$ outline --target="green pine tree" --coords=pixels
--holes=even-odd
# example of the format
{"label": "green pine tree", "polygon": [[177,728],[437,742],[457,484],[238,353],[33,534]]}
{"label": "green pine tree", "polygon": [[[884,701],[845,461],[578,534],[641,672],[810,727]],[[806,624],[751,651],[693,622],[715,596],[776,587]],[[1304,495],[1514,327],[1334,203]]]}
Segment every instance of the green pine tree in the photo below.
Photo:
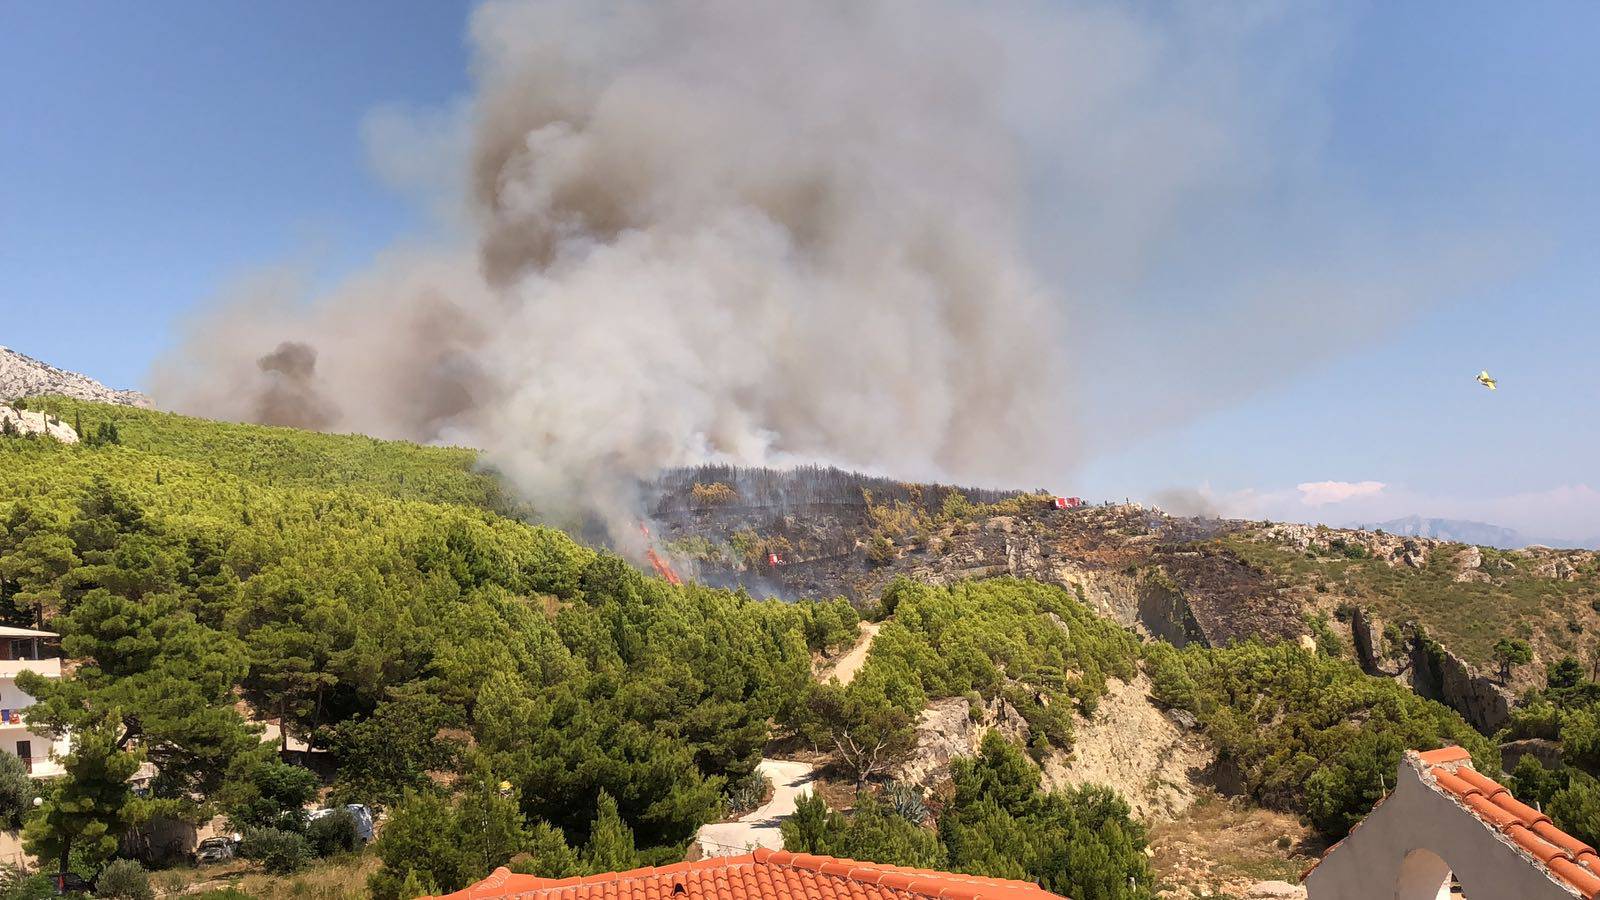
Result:
{"label": "green pine tree", "polygon": [[73,749],[62,762],[66,773],[28,819],[23,835],[26,851],[42,859],[54,860],[59,872],[66,872],[74,855],[88,866],[96,866],[115,853],[128,822],[126,813],[130,793],[129,780],[139,768],[143,754],[120,749],[121,718],[114,710],[99,720],[73,733]]}
{"label": "green pine tree", "polygon": [[527,838],[515,788],[507,781],[501,780],[492,770],[487,758],[480,754],[473,759],[473,768],[456,814],[459,844],[474,870],[468,876],[469,882],[486,876],[496,868],[505,864],[526,846]]}
{"label": "green pine tree", "polygon": [[633,833],[620,816],[615,798],[602,789],[598,798],[596,819],[583,855],[584,866],[590,874],[628,870],[636,867],[638,859]]}
{"label": "green pine tree", "polygon": [[529,874],[547,878],[563,878],[581,874],[584,868],[578,854],[567,844],[563,832],[546,822],[538,821],[530,831],[527,842],[527,855],[511,865],[512,870],[520,874]]}

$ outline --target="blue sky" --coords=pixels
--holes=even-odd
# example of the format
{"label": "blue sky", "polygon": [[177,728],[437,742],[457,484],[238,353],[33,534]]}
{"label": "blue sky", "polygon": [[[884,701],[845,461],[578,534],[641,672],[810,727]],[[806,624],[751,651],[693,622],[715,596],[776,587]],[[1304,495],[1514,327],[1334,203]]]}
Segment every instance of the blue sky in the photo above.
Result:
{"label": "blue sky", "polygon": [[[1274,112],[1252,119],[1262,147],[1286,154],[1313,143],[1294,173],[1198,211],[1239,225],[1235,242],[1166,240],[1165,280],[1224,284],[1282,230],[1274,261],[1311,256],[1329,232],[1316,224],[1329,198],[1358,211],[1343,220],[1375,242],[1417,238],[1411,258],[1441,247],[1437,268],[1463,273],[1430,281],[1425,297],[1298,361],[1293,344],[1307,333],[1290,330],[1272,350],[1293,364],[1236,368],[1259,345],[1209,337],[1192,382],[1248,371],[1249,377],[1179,415],[1124,429],[1111,423],[1148,396],[1084,376],[1085,427],[1116,435],[1063,474],[1061,489],[1091,497],[1189,494],[1227,513],[1345,522],[1413,513],[1491,520],[1546,539],[1600,537],[1594,448],[1600,441],[1600,254],[1593,249],[1600,232],[1600,61],[1592,51],[1600,6],[1576,2],[1521,4],[1368,4],[1316,11],[1315,40],[1293,50],[1318,57],[1306,67],[1270,54],[1243,72],[1261,82],[1290,67]],[[470,3],[426,2],[104,4],[7,4],[0,20],[0,216],[0,343],[119,386],[142,386],[151,362],[174,344],[184,318],[256,269],[293,259],[329,281],[360,267],[382,248],[435,227],[429,215],[375,177],[361,135],[363,118],[379,106],[439,107],[471,89],[465,27]],[[1207,311],[1168,304],[1160,275],[1144,279],[1122,312],[1098,324],[1109,343],[1132,348]],[[1378,482],[1368,494],[1333,504],[1299,484]],[[1345,311],[1335,290],[1299,313],[1337,321]],[[1495,395],[1475,387],[1470,377],[1485,366],[1502,380]],[[1251,102],[1268,92],[1257,83],[1239,90]]]}

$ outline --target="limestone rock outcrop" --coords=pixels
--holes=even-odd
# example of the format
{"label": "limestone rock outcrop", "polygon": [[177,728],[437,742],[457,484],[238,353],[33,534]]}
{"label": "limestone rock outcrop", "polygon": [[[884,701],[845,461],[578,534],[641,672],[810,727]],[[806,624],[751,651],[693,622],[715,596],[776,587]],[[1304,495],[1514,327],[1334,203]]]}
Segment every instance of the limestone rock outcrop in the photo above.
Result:
{"label": "limestone rock outcrop", "polygon": [[58,368],[0,345],[0,401],[39,396],[58,395],[89,401],[147,408],[152,406],[150,399],[139,392],[112,389],[87,376]]}

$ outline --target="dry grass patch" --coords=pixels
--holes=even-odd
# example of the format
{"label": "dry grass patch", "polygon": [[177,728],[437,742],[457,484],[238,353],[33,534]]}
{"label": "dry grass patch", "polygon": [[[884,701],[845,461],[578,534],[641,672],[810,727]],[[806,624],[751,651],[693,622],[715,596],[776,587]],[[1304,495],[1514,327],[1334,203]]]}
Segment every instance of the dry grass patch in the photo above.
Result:
{"label": "dry grass patch", "polygon": [[1152,826],[1150,834],[1152,865],[1163,898],[1240,897],[1250,885],[1269,879],[1296,883],[1302,870],[1323,853],[1324,845],[1311,829],[1289,814],[1258,808],[1240,799],[1227,799],[1212,793],[1203,795],[1182,817]]}

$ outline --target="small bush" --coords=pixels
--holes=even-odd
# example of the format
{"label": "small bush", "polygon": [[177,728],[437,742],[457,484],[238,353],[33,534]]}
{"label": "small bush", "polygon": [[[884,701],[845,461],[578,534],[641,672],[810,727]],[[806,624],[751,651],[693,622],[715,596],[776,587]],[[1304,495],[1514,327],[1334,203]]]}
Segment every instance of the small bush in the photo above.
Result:
{"label": "small bush", "polygon": [[0,898],[7,900],[45,900],[56,896],[55,883],[49,875],[42,872],[26,875],[14,866],[4,864],[0,869]]}
{"label": "small bush", "polygon": [[896,556],[894,545],[887,536],[880,533],[872,536],[867,544],[866,555],[868,560],[873,564],[879,566],[885,566],[893,562]]}
{"label": "small bush", "polygon": [[883,789],[883,799],[893,812],[910,823],[919,826],[925,823],[930,815],[924,801],[922,789],[916,785],[896,781],[889,784]]}
{"label": "small bush", "polygon": [[727,802],[730,812],[735,815],[743,815],[760,807],[765,801],[771,786],[771,780],[759,772],[753,772],[748,776],[741,779],[732,785],[728,793]]}
{"label": "small bush", "polygon": [[128,859],[118,859],[110,862],[102,869],[96,882],[96,896],[103,898],[117,898],[117,900],[153,900],[154,894],[148,874],[136,861]]}
{"label": "small bush", "polygon": [[1179,709],[1194,713],[1199,713],[1199,696],[1197,684],[1187,670],[1180,652],[1165,642],[1157,641],[1149,644],[1144,648],[1146,669],[1151,681],[1151,697],[1158,705],[1171,709]]}
{"label": "small bush", "polygon": [[337,853],[353,851],[359,844],[356,819],[347,809],[339,809],[330,814],[314,820],[309,823],[306,830],[306,840],[312,852],[318,857],[326,857]]}
{"label": "small bush", "polygon": [[241,847],[241,855],[262,865],[267,872],[274,874],[289,874],[301,868],[312,858],[311,848],[303,835],[271,828],[259,828],[246,832]]}

